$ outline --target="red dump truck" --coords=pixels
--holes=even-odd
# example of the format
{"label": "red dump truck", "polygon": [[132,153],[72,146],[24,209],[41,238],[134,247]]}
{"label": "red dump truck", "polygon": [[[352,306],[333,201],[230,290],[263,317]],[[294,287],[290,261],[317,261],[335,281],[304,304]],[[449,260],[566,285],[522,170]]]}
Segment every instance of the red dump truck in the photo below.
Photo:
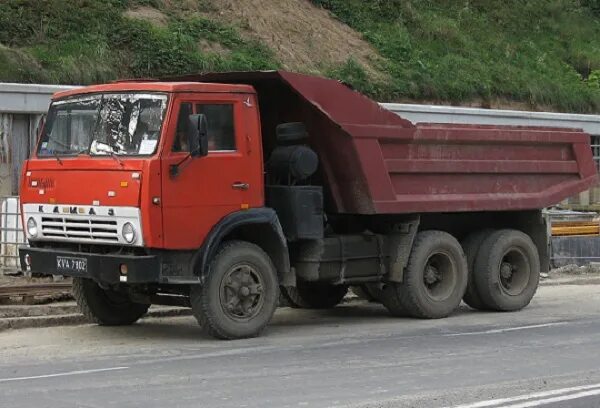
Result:
{"label": "red dump truck", "polygon": [[540,272],[549,269],[548,227],[541,210],[591,186],[597,178],[587,133],[572,129],[410,123],[338,81],[280,71],[192,75],[160,81],[124,81],[72,90],[55,94],[35,152],[23,167],[21,190],[22,215],[30,246],[19,249],[23,270],[73,277],[73,293],[85,317],[102,325],[132,324],[153,304],[190,306],[200,325],[215,337],[229,339],[256,336],[269,323],[282,294],[295,307],[331,308],[340,302],[350,286],[361,287],[396,316],[439,319],[452,313],[462,300],[475,309],[511,311],[526,307],[537,289]]}

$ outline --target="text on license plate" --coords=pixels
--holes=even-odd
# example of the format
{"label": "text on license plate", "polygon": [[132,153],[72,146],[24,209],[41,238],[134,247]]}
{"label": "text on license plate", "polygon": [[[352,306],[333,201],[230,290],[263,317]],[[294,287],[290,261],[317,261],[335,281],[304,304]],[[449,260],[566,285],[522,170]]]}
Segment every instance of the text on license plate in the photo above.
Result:
{"label": "text on license plate", "polygon": [[62,256],[57,256],[56,263],[57,271],[66,271],[83,272],[87,271],[87,258],[66,257]]}

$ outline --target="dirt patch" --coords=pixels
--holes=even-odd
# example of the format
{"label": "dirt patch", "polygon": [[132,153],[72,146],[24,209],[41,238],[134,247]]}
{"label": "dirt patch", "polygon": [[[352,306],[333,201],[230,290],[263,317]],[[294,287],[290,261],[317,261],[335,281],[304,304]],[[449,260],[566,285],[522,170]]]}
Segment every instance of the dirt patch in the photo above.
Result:
{"label": "dirt patch", "polygon": [[162,0],[163,7],[169,10],[179,12],[196,12],[213,8],[210,4],[210,0]]}
{"label": "dirt patch", "polygon": [[198,45],[199,49],[203,52],[211,53],[223,56],[225,56],[231,53],[231,51],[220,44],[219,43],[206,40],[203,39],[199,41]]}
{"label": "dirt patch", "polygon": [[129,18],[143,20],[148,22],[156,26],[165,27],[168,23],[168,18],[165,14],[158,10],[151,7],[142,6],[131,9],[124,12],[124,16]]}
{"label": "dirt patch", "polygon": [[282,63],[285,69],[309,73],[318,73],[328,68],[336,67],[352,58],[357,62],[374,78],[385,76],[374,67],[373,62],[378,58],[378,54],[372,46],[362,39],[360,34],[331,16],[329,12],[313,5],[308,0],[210,0],[215,11],[207,12],[211,17],[228,24],[235,23],[242,28],[245,34],[253,36],[268,46]]}
{"label": "dirt patch", "polygon": [[569,275],[600,275],[600,264],[595,262],[589,264],[584,266],[572,265],[568,265],[553,269],[550,272],[550,276]]}

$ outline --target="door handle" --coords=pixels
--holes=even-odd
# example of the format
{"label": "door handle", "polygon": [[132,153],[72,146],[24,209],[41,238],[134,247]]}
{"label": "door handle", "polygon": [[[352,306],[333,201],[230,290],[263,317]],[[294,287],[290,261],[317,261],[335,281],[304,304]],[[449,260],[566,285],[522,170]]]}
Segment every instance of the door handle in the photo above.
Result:
{"label": "door handle", "polygon": [[248,190],[250,186],[248,183],[236,182],[232,184],[232,188],[234,189],[243,190]]}

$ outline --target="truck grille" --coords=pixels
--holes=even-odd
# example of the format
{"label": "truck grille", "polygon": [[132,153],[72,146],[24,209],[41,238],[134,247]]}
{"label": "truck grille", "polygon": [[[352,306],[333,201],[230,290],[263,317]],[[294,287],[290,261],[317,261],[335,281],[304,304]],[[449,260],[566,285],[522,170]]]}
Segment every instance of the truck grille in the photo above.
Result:
{"label": "truck grille", "polygon": [[117,220],[113,220],[60,216],[44,216],[41,220],[41,231],[43,236],[49,238],[69,238],[79,240],[83,240],[81,239],[114,242],[118,242],[119,240],[117,224]]}

